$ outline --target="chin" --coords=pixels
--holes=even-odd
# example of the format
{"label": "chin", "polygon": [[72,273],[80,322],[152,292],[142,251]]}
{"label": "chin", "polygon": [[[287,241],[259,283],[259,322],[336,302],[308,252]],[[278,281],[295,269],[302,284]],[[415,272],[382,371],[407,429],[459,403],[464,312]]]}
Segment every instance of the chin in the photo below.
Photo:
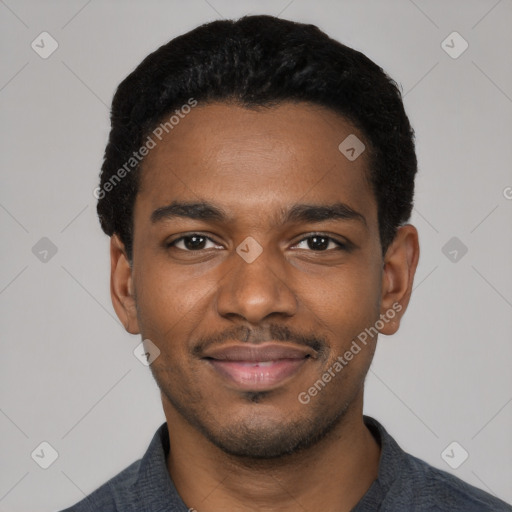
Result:
{"label": "chin", "polygon": [[175,387],[161,384],[160,388],[168,404],[187,422],[190,427],[195,429],[207,440],[226,454],[243,461],[274,460],[291,456],[305,451],[321,442],[334,432],[346,415],[351,401],[324,395],[325,400],[320,400],[307,406],[299,404],[296,392],[275,401],[275,392],[265,391],[243,392],[240,402],[231,400],[227,402],[208,399],[206,392],[200,392],[192,387],[187,388],[187,393],[177,393]]}
{"label": "chin", "polygon": [[330,416],[318,412],[313,416],[309,410],[310,416],[293,420],[289,418],[265,418],[261,414],[239,419],[228,425],[209,425],[198,423],[194,424],[210,442],[227,454],[240,459],[255,460],[274,460],[294,455],[309,449],[329,436],[344,417],[347,407],[344,407],[335,414]]}

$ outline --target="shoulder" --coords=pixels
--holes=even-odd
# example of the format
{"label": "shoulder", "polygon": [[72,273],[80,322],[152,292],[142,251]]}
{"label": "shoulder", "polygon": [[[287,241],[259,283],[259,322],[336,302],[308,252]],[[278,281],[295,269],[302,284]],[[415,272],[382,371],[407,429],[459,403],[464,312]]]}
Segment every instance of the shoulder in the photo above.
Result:
{"label": "shoulder", "polygon": [[409,477],[400,479],[396,490],[404,498],[409,510],[423,510],[433,512],[512,512],[512,507],[488,493],[469,484],[449,473],[436,468],[417,458],[404,453],[404,472]]}
{"label": "shoulder", "polygon": [[117,512],[117,505],[128,492],[135,486],[141,463],[141,459],[139,459],[102,485],[92,493],[74,505],[60,512],[96,512],[100,510],[103,512]]}
{"label": "shoulder", "polygon": [[127,467],[89,495],[71,507],[61,512],[115,512],[119,511],[128,512],[171,510],[183,510],[183,505],[171,480],[166,467],[166,455],[169,449],[169,439],[167,426],[164,422],[155,433],[144,456]]}
{"label": "shoulder", "polygon": [[475,487],[447,472],[436,468],[424,461],[405,452],[380,423],[371,417],[365,416],[365,423],[381,445],[381,455],[378,478],[368,494],[367,499],[362,505],[380,503],[382,512],[414,511],[419,512],[512,512],[512,507],[494,496]]}

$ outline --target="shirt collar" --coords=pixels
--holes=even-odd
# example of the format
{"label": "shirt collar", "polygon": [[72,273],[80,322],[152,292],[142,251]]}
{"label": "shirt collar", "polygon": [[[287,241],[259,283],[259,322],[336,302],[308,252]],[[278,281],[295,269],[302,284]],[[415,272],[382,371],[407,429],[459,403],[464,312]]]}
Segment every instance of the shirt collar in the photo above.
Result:
{"label": "shirt collar", "polygon": [[[138,504],[145,503],[152,503],[152,510],[160,510],[169,509],[186,512],[188,509],[181,499],[169,475],[166,460],[170,449],[169,434],[167,424],[163,423],[156,432],[139,466],[136,485],[131,487],[135,493],[132,499],[126,503],[134,503],[133,512],[139,511]],[[363,416],[364,422],[381,447],[381,453],[379,463],[378,477],[373,483],[368,491],[363,497],[354,510],[358,510],[360,506],[365,506],[369,503],[378,503],[387,493],[399,475],[401,463],[405,455],[403,451],[378,421],[368,416]]]}

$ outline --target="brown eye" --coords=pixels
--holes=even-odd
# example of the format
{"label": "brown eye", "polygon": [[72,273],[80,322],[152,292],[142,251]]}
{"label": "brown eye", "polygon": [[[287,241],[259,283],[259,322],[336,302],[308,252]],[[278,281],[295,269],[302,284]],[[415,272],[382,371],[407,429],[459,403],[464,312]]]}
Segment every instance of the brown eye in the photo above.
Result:
{"label": "brown eye", "polygon": [[167,247],[172,248],[176,248],[185,251],[198,251],[206,249],[217,248],[223,248],[208,237],[200,234],[192,234],[190,235],[183,236],[167,244]]}
{"label": "brown eye", "polygon": [[309,237],[307,240],[308,247],[313,250],[322,251],[327,249],[329,245],[330,240],[328,237],[318,236],[312,236],[314,237]]}
{"label": "brown eye", "polygon": [[184,246],[189,250],[197,250],[202,249],[205,247],[207,239],[203,236],[191,236],[187,237],[184,237],[183,240]]}
{"label": "brown eye", "polygon": [[347,248],[345,244],[326,235],[318,234],[313,234],[303,239],[297,244],[296,244],[295,248],[300,249],[308,249],[312,251],[319,252],[324,252],[332,250],[341,249],[345,249]]}

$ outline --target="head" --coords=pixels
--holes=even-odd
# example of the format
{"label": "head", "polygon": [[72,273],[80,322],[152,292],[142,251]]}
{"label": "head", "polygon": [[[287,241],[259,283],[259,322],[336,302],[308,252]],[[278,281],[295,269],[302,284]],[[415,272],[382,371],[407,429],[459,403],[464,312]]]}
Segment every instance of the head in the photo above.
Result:
{"label": "head", "polygon": [[174,417],[227,453],[250,458],[274,458],[310,447],[331,432],[344,418],[361,411],[364,380],[374,352],[377,333],[394,334],[408,302],[418,257],[417,232],[406,223],[411,213],[416,165],[412,128],[405,113],[398,88],[382,69],[362,54],[335,41],[315,27],[266,16],[249,16],[236,21],[215,21],[174,39],[150,55],[120,85],[112,102],[112,127],[97,191],[99,217],[103,230],[111,236],[112,294],[115,310],[128,331],[150,341],[161,353],[150,366],[162,393],[167,417]]}

